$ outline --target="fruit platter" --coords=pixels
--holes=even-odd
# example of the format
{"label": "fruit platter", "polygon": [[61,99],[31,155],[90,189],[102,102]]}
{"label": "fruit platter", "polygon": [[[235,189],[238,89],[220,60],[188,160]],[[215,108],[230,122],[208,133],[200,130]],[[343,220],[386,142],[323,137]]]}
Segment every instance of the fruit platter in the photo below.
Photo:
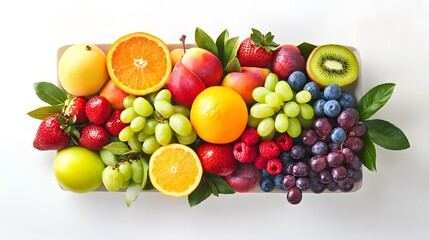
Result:
{"label": "fruit platter", "polygon": [[79,43],[63,46],[58,51],[57,60],[58,79],[51,82],[35,82],[34,87],[37,97],[47,105],[28,112],[29,116],[41,121],[34,138],[33,147],[41,151],[57,151],[53,161],[53,172],[61,189],[78,193],[97,191],[124,193],[126,206],[131,206],[141,194],[157,192],[169,197],[187,197],[190,206],[196,206],[212,195],[219,198],[222,194],[247,193],[271,193],[284,194],[287,202],[294,205],[301,202],[304,194],[331,192],[340,193],[353,192],[361,188],[364,170],[376,171],[376,145],[386,150],[404,150],[411,147],[403,131],[387,120],[376,119],[372,116],[387,103],[394,91],[395,83],[384,83],[366,90],[370,84],[362,77],[360,56],[357,48],[339,44],[313,44],[306,42],[296,45],[288,43],[277,44],[271,31],[265,34],[255,28],[243,39],[230,37],[227,29],[214,38],[197,26],[194,37],[195,43],[187,44],[185,35],[181,36],[177,43],[167,44],[158,37],[145,32],[135,32],[120,37],[112,44]]}

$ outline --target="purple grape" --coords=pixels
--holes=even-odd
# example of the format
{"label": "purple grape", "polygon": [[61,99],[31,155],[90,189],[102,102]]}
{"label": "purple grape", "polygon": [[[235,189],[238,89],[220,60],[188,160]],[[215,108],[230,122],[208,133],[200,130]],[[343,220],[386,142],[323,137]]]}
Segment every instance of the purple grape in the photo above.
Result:
{"label": "purple grape", "polygon": [[318,194],[324,192],[324,191],[326,188],[326,184],[323,183],[317,178],[313,179],[310,179],[311,184],[311,188],[310,188],[312,192]]}
{"label": "purple grape", "polygon": [[351,136],[347,138],[345,142],[347,147],[351,149],[354,152],[358,152],[362,149],[363,145],[363,141],[358,137]]}
{"label": "purple grape", "polygon": [[293,162],[288,162],[283,168],[283,172],[285,175],[289,175],[292,174],[292,170],[295,163]]}
{"label": "purple grape", "polygon": [[298,188],[294,187],[290,189],[289,189],[287,194],[287,198],[288,202],[294,205],[295,205],[301,202],[302,198],[302,192]]}
{"label": "purple grape", "polygon": [[362,171],[361,169],[357,169],[356,171],[354,168],[351,178],[356,183],[361,181],[363,176]]}
{"label": "purple grape", "polygon": [[328,153],[328,147],[326,143],[322,141],[317,141],[311,148],[311,152],[315,155],[324,155]]}
{"label": "purple grape", "polygon": [[332,167],[337,167],[341,165],[344,159],[344,157],[343,153],[337,150],[333,150],[335,151],[331,151],[326,157],[327,164]]}
{"label": "purple grape", "polygon": [[361,159],[357,156],[355,155],[352,162],[350,164],[353,168],[357,170],[360,169],[361,169],[362,165],[362,163]]}
{"label": "purple grape", "polygon": [[333,124],[332,123],[328,118],[324,117],[320,117],[315,120],[313,128],[319,136],[323,138],[324,137],[328,136],[331,132],[333,128]]}
{"label": "purple grape", "polygon": [[342,143],[329,142],[329,143],[328,145],[330,150],[341,150],[342,146]]}
{"label": "purple grape", "polygon": [[296,180],[296,187],[302,191],[306,191],[310,189],[311,185],[310,180],[306,177],[301,177],[297,179]]}
{"label": "purple grape", "polygon": [[348,148],[344,148],[343,147],[342,152],[344,156],[344,162],[347,163],[351,163],[353,160],[355,155],[354,154],[352,150]]}
{"label": "purple grape", "polygon": [[303,131],[302,137],[302,141],[305,145],[309,145],[310,146],[314,144],[318,139],[318,136],[316,132],[312,129],[307,129]]}
{"label": "purple grape", "polygon": [[326,184],[332,181],[332,176],[330,171],[328,170],[323,170],[323,171],[319,173],[319,177],[320,181],[321,182]]}
{"label": "purple grape", "polygon": [[307,176],[309,172],[309,168],[307,164],[303,162],[298,162],[293,165],[292,172],[293,175],[299,177]]}
{"label": "purple grape", "polygon": [[330,191],[337,191],[338,189],[338,183],[334,181],[332,181],[327,184],[326,185],[326,189]]}
{"label": "purple grape", "polygon": [[338,187],[340,191],[344,192],[348,192],[352,190],[354,187],[354,183],[353,179],[349,178],[346,178],[346,179],[338,183]]}
{"label": "purple grape", "polygon": [[314,155],[309,161],[309,163],[308,163],[311,169],[316,172],[320,172],[324,170],[325,169],[327,165],[326,156],[324,155]]}
{"label": "purple grape", "polygon": [[303,159],[305,155],[305,151],[306,152],[304,147],[300,145],[297,145],[293,146],[290,152],[291,152],[291,157],[296,160]]}
{"label": "purple grape", "polygon": [[349,129],[349,134],[352,136],[361,137],[366,133],[367,129],[366,123],[358,121],[354,126]]}
{"label": "purple grape", "polygon": [[337,182],[339,182],[344,181],[347,177],[347,169],[343,166],[339,166],[334,168],[331,170],[332,179]]}
{"label": "purple grape", "polygon": [[290,190],[289,189],[296,186],[296,181],[294,176],[292,175],[285,175],[283,178],[282,183],[282,187],[283,185],[284,189]]}
{"label": "purple grape", "polygon": [[359,117],[359,114],[357,110],[353,108],[345,108],[347,109],[343,109],[337,118],[337,122],[338,126],[339,126],[345,130],[349,130],[350,128],[354,126],[357,121]]}

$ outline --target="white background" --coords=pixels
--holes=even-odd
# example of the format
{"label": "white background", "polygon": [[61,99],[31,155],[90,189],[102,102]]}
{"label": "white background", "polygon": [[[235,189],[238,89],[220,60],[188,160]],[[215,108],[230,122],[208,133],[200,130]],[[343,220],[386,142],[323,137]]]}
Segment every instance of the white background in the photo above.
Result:
{"label": "white background", "polygon": [[[1,104],[0,227],[0,239],[234,239],[406,239],[428,239],[429,196],[428,177],[429,161],[427,151],[428,132],[427,113],[429,50],[429,2],[416,0],[376,1],[274,1],[200,1],[196,2],[176,1],[107,1],[95,4],[85,0],[57,2],[33,1],[10,1],[0,8],[0,54]],[[216,198],[212,197],[195,208],[189,208],[186,199],[174,199],[156,193],[142,194],[132,208],[125,207],[123,193],[98,193],[78,194],[62,191],[58,186],[53,175],[52,166],[54,152],[41,152],[33,149],[32,142],[39,122],[27,116],[27,112],[44,104],[34,94],[32,83],[39,81],[56,81],[56,51],[62,45],[81,42],[98,43],[111,43],[122,35],[137,31],[149,32],[170,43],[177,43],[182,34],[186,34],[192,43],[194,31],[197,25],[214,37],[227,27],[231,35],[245,38],[253,27],[274,33],[278,43],[298,44],[305,41],[317,44],[334,43],[354,46],[360,51],[362,62],[362,79],[366,90],[380,83],[393,82],[397,85],[391,100],[375,117],[388,120],[404,130],[413,146],[405,151],[393,152],[378,148],[378,173],[364,171],[363,187],[358,192],[343,194],[305,194],[301,204],[294,206],[288,204],[284,194],[238,194]]]}

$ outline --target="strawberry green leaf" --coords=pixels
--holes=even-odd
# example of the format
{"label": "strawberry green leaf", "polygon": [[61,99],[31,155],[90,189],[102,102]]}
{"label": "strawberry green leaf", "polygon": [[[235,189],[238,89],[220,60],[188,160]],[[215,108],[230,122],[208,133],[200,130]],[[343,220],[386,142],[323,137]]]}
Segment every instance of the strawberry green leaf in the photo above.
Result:
{"label": "strawberry green leaf", "polygon": [[61,112],[63,108],[63,105],[54,105],[52,106],[46,106],[38,108],[27,113],[30,117],[41,120],[45,119],[45,118]]}
{"label": "strawberry green leaf", "polygon": [[403,131],[391,123],[387,121],[378,119],[373,119],[371,120],[366,120],[365,123],[368,129],[367,132],[370,139],[376,144],[386,149],[391,150],[403,150],[409,148],[410,144],[406,136]]}
{"label": "strawberry green leaf", "polygon": [[377,86],[369,90],[360,100],[357,107],[359,114],[360,120],[365,120],[369,118],[385,105],[390,98],[394,90],[395,84],[393,83],[385,83]]}
{"label": "strawberry green leaf", "polygon": [[142,185],[131,180],[130,181],[129,185],[127,188],[125,194],[125,202],[127,206],[128,207],[132,206],[132,205],[135,201],[141,192],[142,190]]}
{"label": "strawberry green leaf", "polygon": [[362,149],[361,150],[358,155],[361,159],[363,164],[368,170],[372,171],[376,171],[376,151],[374,143],[372,141],[366,133],[362,138],[362,140],[364,144]]}
{"label": "strawberry green leaf", "polygon": [[224,59],[224,53],[225,45],[229,38],[229,33],[227,29],[225,29],[218,37],[216,41],[216,45],[218,50],[218,56],[220,60]]}
{"label": "strawberry green leaf", "polygon": [[226,64],[225,70],[225,74],[227,74],[231,72],[241,72],[241,66],[237,57],[236,57],[231,60],[231,61]]}
{"label": "strawberry green leaf", "polygon": [[204,177],[200,183],[198,187],[188,196],[188,202],[191,207],[193,207],[199,204],[203,201],[207,199],[212,193],[211,189]]}
{"label": "strawberry green leaf", "polygon": [[51,105],[58,105],[63,104],[67,100],[67,96],[66,92],[54,84],[49,82],[37,82],[33,85],[37,96],[43,101]]}
{"label": "strawberry green leaf", "polygon": [[122,155],[130,151],[130,148],[123,142],[113,142],[103,147],[103,149],[105,149],[111,152],[112,154],[117,155]]}
{"label": "strawberry green leaf", "polygon": [[218,50],[216,45],[213,39],[205,32],[200,28],[197,27],[195,33],[195,41],[198,47],[201,48],[205,49],[211,52],[218,57]]}
{"label": "strawberry green leaf", "polygon": [[217,189],[220,194],[234,194],[235,192],[231,187],[224,179],[220,178],[210,178],[211,182],[215,185]]}
{"label": "strawberry green leaf", "polygon": [[297,46],[300,51],[302,56],[307,60],[312,51],[318,46],[316,46],[307,42],[304,42],[302,43]]}
{"label": "strawberry green leaf", "polygon": [[239,46],[239,37],[233,37],[235,38],[228,39],[226,43],[225,44],[224,57],[222,61],[224,68],[225,68],[228,63],[233,59],[236,57]]}

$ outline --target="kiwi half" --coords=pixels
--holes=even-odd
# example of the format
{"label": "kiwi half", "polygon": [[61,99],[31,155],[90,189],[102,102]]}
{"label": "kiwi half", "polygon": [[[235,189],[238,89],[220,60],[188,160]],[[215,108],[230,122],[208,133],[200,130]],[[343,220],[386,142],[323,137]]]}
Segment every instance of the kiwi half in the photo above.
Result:
{"label": "kiwi half", "polygon": [[348,48],[344,46],[332,44],[318,46],[312,52],[307,60],[306,69],[308,74],[311,79],[319,85],[323,87],[334,83],[340,86],[345,86],[350,84],[358,78],[359,70],[359,63],[354,53]]}

